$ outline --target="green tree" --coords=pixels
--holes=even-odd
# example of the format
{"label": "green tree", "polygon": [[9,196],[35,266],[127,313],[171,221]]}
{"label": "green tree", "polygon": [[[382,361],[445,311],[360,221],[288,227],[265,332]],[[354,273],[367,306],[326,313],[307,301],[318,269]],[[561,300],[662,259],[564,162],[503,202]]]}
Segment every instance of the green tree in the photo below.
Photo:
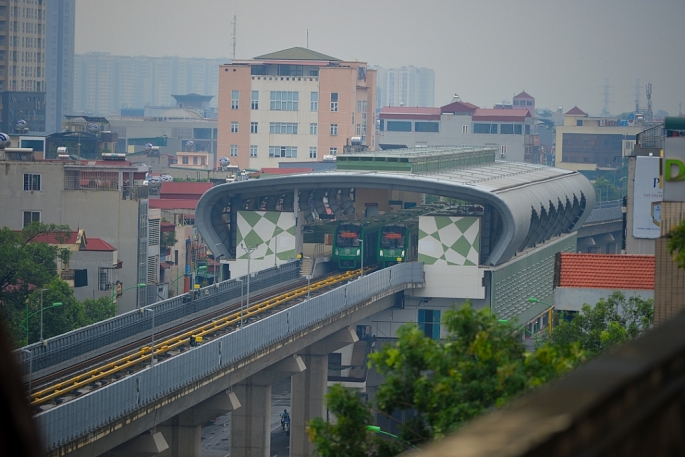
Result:
{"label": "green tree", "polygon": [[[85,321],[83,306],[73,295],[73,291],[66,282],[61,280],[55,275],[50,282],[32,291],[27,298],[25,306],[20,309],[18,313],[21,318],[21,323],[25,324],[26,313],[28,309],[29,318],[28,323],[29,335],[28,342],[25,341],[25,334],[21,335],[20,341],[24,344],[33,343],[40,340],[40,325],[41,289],[46,289],[43,294],[43,338],[46,339],[69,331],[82,326]],[[62,303],[61,306],[50,308],[55,303]],[[25,326],[21,325],[19,332],[25,332]]]}
{"label": "green tree", "polygon": [[396,442],[388,441],[367,430],[367,426],[372,424],[373,418],[367,407],[355,393],[339,384],[334,384],[326,396],[328,410],[334,415],[337,420],[335,424],[325,421],[321,418],[316,418],[309,422],[307,432],[310,440],[315,444],[318,457],[360,457],[375,456],[380,457],[396,455],[403,450],[403,446]]}
{"label": "green tree", "polygon": [[386,379],[375,394],[379,409],[388,415],[397,410],[414,410],[416,414],[402,425],[401,437],[414,444],[449,433],[468,420],[493,407],[499,407],[521,392],[539,385],[571,369],[584,359],[584,352],[575,343],[564,347],[548,347],[533,353],[526,352],[513,326],[502,324],[486,310],[475,310],[468,304],[448,311],[443,321],[449,333],[443,342],[427,338],[415,324],[406,324],[399,329],[397,344],[384,346],[380,351],[370,356],[371,363]]}
{"label": "green tree", "polygon": [[573,343],[579,344],[582,349],[590,355],[595,355],[611,347],[631,339],[635,338],[651,328],[653,322],[654,308],[652,299],[644,300],[637,296],[626,297],[623,293],[616,291],[606,299],[603,298],[593,306],[584,303],[580,312],[569,321],[563,320],[556,325],[544,344],[552,347],[561,348]]}
{"label": "green tree", "polygon": [[117,309],[116,303],[109,297],[101,297],[97,299],[87,299],[83,301],[84,315],[84,320],[81,326],[89,325],[115,316]]}
{"label": "green tree", "polygon": [[685,219],[678,224],[679,225],[674,226],[668,235],[667,248],[669,252],[672,256],[674,261],[678,264],[679,268],[685,268]]}
{"label": "green tree", "polygon": [[597,197],[597,201],[609,201],[616,200],[621,198],[621,193],[617,187],[613,185],[614,184],[602,175],[601,177],[597,178],[593,184]]}

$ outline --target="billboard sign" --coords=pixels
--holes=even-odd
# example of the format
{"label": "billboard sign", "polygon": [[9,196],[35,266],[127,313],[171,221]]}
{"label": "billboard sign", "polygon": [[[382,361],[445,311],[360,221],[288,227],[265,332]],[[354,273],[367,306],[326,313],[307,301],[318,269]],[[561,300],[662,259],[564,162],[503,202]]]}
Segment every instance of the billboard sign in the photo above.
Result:
{"label": "billboard sign", "polygon": [[664,201],[675,202],[685,202],[685,119],[681,118],[669,118],[667,117],[664,122],[665,145],[664,150],[664,168],[663,173],[664,181],[663,185],[664,189]]}
{"label": "billboard sign", "polygon": [[658,238],[660,235],[660,206],[663,199],[663,192],[661,182],[659,166],[661,158],[655,157],[637,156],[635,174],[633,216],[633,236],[636,238]]}

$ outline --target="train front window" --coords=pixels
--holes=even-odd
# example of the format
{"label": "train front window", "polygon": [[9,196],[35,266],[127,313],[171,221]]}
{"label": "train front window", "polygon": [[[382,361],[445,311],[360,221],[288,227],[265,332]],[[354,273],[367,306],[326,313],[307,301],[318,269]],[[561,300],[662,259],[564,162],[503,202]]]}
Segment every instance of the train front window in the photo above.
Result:
{"label": "train front window", "polygon": [[345,224],[341,224],[338,228],[336,243],[338,247],[359,247],[360,245],[359,238],[360,240],[360,228],[356,226],[352,225]]}
{"label": "train front window", "polygon": [[393,249],[400,248],[404,246],[405,238],[404,231],[406,230],[402,227],[384,227],[382,231],[381,242],[381,248],[386,249]]}

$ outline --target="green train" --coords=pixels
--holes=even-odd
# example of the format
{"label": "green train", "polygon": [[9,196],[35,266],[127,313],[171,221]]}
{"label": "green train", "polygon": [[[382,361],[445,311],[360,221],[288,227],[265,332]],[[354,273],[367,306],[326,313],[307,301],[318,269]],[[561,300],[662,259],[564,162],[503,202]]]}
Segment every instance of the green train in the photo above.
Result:
{"label": "green train", "polygon": [[341,221],[335,230],[332,257],[333,262],[341,269],[356,269],[362,267],[362,255],[364,266],[370,266],[378,263],[385,267],[396,263],[415,260],[417,256],[418,244],[418,216],[440,209],[442,205],[423,205],[358,221]]}

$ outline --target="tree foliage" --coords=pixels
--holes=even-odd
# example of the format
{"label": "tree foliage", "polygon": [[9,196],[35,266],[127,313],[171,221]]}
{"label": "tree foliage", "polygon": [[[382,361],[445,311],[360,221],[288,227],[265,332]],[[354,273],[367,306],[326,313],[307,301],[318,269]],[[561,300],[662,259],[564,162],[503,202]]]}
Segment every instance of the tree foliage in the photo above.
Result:
{"label": "tree foliage", "polygon": [[[0,229],[0,313],[16,345],[20,346],[38,341],[40,337],[41,290],[45,289],[43,293],[43,338],[48,338],[115,315],[116,306],[108,297],[80,302],[73,296],[73,291],[68,284],[58,277],[56,260],[67,264],[70,250],[36,240],[45,235],[51,235],[59,242],[63,242],[71,236],[69,227],[34,222],[19,232],[11,230],[6,227]],[[62,303],[54,308],[53,303]]]}
{"label": "tree foliage", "polygon": [[685,220],[679,224],[672,228],[672,229],[668,235],[667,248],[669,252],[672,256],[674,261],[678,264],[679,268],[685,268]]}
{"label": "tree foliage", "polygon": [[622,193],[620,189],[615,186],[610,180],[603,176],[600,176],[593,184],[595,190],[598,202],[603,201],[611,201],[620,199],[622,197]]}
{"label": "tree foliage", "polygon": [[337,423],[326,422],[321,418],[316,418],[308,423],[307,432],[309,438],[315,445],[317,449],[317,455],[321,457],[360,457],[375,456],[380,457],[397,455],[404,448],[397,443],[386,440],[367,430],[367,426],[372,424],[373,418],[365,404],[351,391],[339,384],[334,384],[326,396],[328,410],[337,418]]}
{"label": "tree foliage", "polygon": [[426,337],[415,324],[407,324],[399,329],[397,345],[385,345],[379,352],[371,355],[371,363],[385,378],[376,395],[379,409],[388,414],[396,410],[414,410],[417,414],[402,426],[402,438],[415,444],[451,432],[466,421],[493,407],[499,407],[521,392],[544,383],[554,377],[571,369],[584,359],[584,353],[576,344],[563,347],[548,347],[533,353],[526,352],[512,326],[502,324],[486,310],[475,310],[468,304],[460,308],[447,311],[443,322],[449,333],[444,341],[436,341]]}
{"label": "tree foliage", "polygon": [[593,306],[584,304],[580,312],[569,321],[563,320],[557,324],[545,343],[548,346],[559,348],[567,346],[575,342],[590,355],[597,354],[613,346],[635,338],[651,328],[653,321],[654,311],[652,299],[644,300],[637,296],[627,297],[621,292],[616,291],[606,299],[603,298]]}

